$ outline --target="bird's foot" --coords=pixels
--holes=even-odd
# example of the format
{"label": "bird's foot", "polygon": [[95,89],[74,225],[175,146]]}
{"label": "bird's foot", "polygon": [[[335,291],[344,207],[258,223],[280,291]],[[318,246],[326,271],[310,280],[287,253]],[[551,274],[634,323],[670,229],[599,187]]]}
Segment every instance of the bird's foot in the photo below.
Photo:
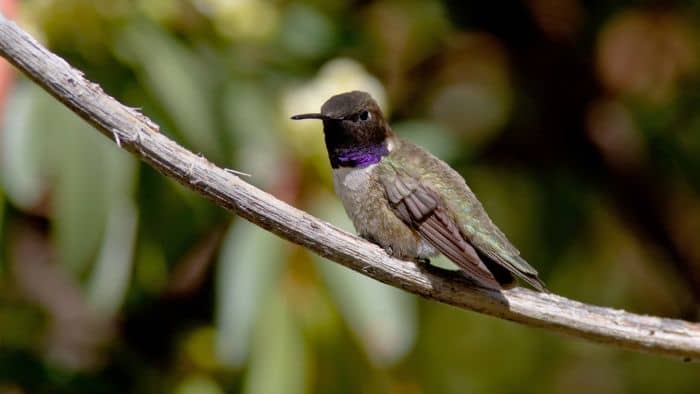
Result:
{"label": "bird's foot", "polygon": [[430,259],[426,257],[416,257],[414,260],[415,262],[419,264],[430,265]]}
{"label": "bird's foot", "polygon": [[390,246],[384,246],[383,248],[388,255],[393,257],[397,257],[395,256],[394,255],[394,251],[392,247]]}

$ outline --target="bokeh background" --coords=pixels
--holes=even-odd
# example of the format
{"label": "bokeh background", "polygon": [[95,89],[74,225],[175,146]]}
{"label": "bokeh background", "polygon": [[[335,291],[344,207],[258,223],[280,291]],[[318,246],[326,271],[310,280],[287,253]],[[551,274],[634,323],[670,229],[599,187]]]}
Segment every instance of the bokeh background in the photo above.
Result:
{"label": "bokeh background", "polygon": [[[379,100],[399,135],[425,146],[461,171],[495,220],[556,293],[582,301],[647,314],[697,320],[700,283],[700,4],[696,1],[626,1],[534,0],[505,1],[41,0],[0,0],[3,11],[119,100],[142,111],[161,125],[162,132],[221,166],[251,173],[250,182],[286,201],[338,225],[351,228],[333,190],[319,122],[291,122],[289,115],[316,111],[331,94],[356,89],[369,91]],[[372,281],[281,240],[233,216],[134,160],[5,64],[0,64],[0,234],[0,393],[411,393],[699,393],[700,368],[695,364],[601,346],[426,301]]]}

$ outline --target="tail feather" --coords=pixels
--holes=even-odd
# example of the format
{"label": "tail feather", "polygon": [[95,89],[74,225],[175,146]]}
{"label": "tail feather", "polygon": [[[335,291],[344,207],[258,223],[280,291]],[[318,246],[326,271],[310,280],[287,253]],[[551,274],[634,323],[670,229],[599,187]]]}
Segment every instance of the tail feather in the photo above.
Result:
{"label": "tail feather", "polygon": [[521,275],[518,275],[519,277],[535,289],[541,292],[550,293],[550,292],[542,280],[536,275],[521,273]]}
{"label": "tail feather", "polygon": [[[518,264],[512,272],[524,281],[535,289],[541,292],[550,293],[543,281],[539,278],[538,273],[535,269],[530,266],[522,257],[516,256],[517,261],[518,259]],[[526,270],[518,269],[523,266],[529,268]]]}
{"label": "tail feather", "polygon": [[480,256],[482,260],[488,269],[501,286],[506,289],[514,287],[517,283],[516,279],[512,273],[507,268],[500,264],[484,256]]}
{"label": "tail feather", "polygon": [[509,288],[514,286],[516,282],[515,276],[522,280],[537,291],[548,293],[550,292],[544,283],[539,277],[537,271],[533,268],[520,256],[513,257],[514,262],[510,264],[504,264],[493,260],[481,254],[479,254],[487,267],[501,285],[505,288]]}

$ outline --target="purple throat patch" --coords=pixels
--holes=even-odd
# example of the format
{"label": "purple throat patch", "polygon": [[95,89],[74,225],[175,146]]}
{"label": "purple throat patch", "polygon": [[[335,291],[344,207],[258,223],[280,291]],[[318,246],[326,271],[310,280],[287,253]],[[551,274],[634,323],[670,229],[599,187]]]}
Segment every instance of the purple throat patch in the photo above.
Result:
{"label": "purple throat patch", "polygon": [[335,160],[331,159],[333,167],[365,167],[379,162],[381,158],[389,153],[388,149],[385,143],[380,144],[348,148],[336,148],[334,152]]}

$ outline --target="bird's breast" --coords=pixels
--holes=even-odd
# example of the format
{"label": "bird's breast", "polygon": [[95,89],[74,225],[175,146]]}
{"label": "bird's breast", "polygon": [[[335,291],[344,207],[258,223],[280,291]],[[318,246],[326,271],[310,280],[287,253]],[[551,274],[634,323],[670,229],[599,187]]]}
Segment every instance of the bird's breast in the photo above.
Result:
{"label": "bird's breast", "polygon": [[350,217],[354,216],[355,206],[360,205],[360,200],[370,198],[369,190],[372,173],[377,164],[373,164],[362,168],[342,167],[333,170],[333,176],[335,191],[341,199]]}
{"label": "bird's breast", "polygon": [[435,254],[435,250],[398,218],[391,209],[383,189],[377,179],[375,171],[377,163],[363,168],[355,168],[341,167],[333,170],[333,175],[335,190],[359,235],[383,246],[391,248],[395,256],[410,258],[418,256],[425,257]]}

